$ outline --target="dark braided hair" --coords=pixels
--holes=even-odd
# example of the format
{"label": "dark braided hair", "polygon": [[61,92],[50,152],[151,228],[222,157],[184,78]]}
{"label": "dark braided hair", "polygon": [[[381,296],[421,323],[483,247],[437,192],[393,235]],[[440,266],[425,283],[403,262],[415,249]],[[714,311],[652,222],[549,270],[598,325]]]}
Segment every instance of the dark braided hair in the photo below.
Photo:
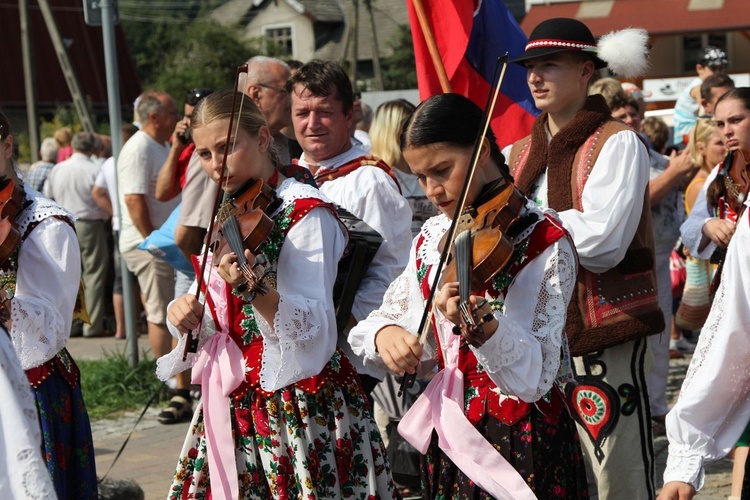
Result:
{"label": "dark braided hair", "polygon": [[[441,143],[462,147],[472,147],[475,143],[477,135],[483,120],[484,113],[475,103],[460,94],[447,93],[434,96],[421,103],[406,121],[403,127],[400,140],[402,150],[412,147],[418,147]],[[494,133],[490,127],[487,132],[487,137],[490,147],[490,157],[498,167],[501,174],[510,182],[514,182],[509,169],[497,144]]]}

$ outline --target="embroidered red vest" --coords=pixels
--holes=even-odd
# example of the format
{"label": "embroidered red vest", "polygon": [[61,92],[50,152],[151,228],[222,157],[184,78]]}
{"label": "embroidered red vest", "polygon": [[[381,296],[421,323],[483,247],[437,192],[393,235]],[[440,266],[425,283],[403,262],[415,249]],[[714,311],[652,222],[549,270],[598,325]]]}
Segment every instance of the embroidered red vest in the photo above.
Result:
{"label": "embroidered red vest", "polygon": [[[658,303],[653,238],[648,192],[644,196],[644,205],[637,230],[624,258],[617,266],[603,273],[595,273],[579,266],[578,281],[576,296],[569,305],[566,330],[572,355],[578,356],[594,352],[663,331],[665,327],[664,319]],[[613,120],[604,123],[578,150],[574,160],[573,173],[569,186],[548,186],[548,190],[557,189],[572,189],[573,207],[549,207],[559,211],[573,208],[583,213],[582,192],[604,144],[608,138],[620,131],[629,129],[621,122]],[[516,142],[512,147],[509,159],[509,165],[514,176],[518,177],[524,168],[530,152],[531,140],[530,136]]]}
{"label": "embroidered red vest", "polygon": [[[401,193],[400,185],[390,166],[381,159],[371,155],[366,155],[357,158],[347,163],[337,167],[319,172],[314,178],[319,186],[328,181],[343,177],[356,170],[361,167],[368,166],[376,167],[382,170],[391,177]],[[298,160],[292,160],[295,162]]]}
{"label": "embroidered red vest", "polygon": [[[464,395],[465,405],[464,410],[469,421],[475,425],[486,415],[490,415],[505,425],[512,425],[530,413],[532,405],[514,397],[502,394],[497,386],[490,378],[478,362],[471,349],[461,349],[459,353],[458,367],[464,375]],[[487,294],[494,299],[504,297],[513,278],[534,258],[567,234],[560,224],[547,216],[537,223],[529,237],[516,246],[510,264],[485,289],[475,294],[480,295]],[[543,413],[555,421],[564,405],[559,391],[553,388],[547,396],[534,403]],[[425,300],[429,297],[430,287],[430,266],[425,266],[418,256],[416,260],[417,275],[421,277],[420,286]],[[435,334],[438,350],[438,367],[444,369],[444,360],[440,343],[439,335]],[[417,256],[424,241],[424,235],[420,234],[416,245]],[[433,333],[438,331],[433,319]]]}
{"label": "embroidered red vest", "polygon": [[[241,349],[246,365],[249,369],[246,373],[244,382],[233,392],[232,397],[238,400],[249,391],[253,391],[262,396],[269,397],[274,393],[263,390],[260,385],[260,375],[263,353],[263,339],[255,321],[252,306],[241,298],[231,293],[231,286],[224,284],[229,299],[227,305],[227,317],[233,318],[229,334]],[[314,198],[297,199],[274,218],[275,226],[265,243],[261,246],[261,250],[265,255],[271,265],[275,265],[284,240],[289,230],[311,210],[317,207],[327,208],[335,215],[336,211],[333,205]],[[344,353],[337,349],[320,374],[295,382],[294,386],[309,393],[317,393],[327,380],[333,380],[342,387],[359,387],[359,380],[355,370]],[[212,314],[216,314],[209,299],[208,303]]]}

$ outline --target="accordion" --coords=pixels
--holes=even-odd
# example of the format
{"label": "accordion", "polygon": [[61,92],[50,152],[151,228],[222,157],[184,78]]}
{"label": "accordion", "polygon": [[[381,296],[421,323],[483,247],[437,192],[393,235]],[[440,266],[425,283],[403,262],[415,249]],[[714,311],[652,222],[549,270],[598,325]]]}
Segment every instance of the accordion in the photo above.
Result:
{"label": "accordion", "polygon": [[333,291],[333,297],[338,333],[343,332],[349,320],[355,295],[364,276],[382,241],[382,236],[363,221],[341,207],[337,207],[337,213],[339,218],[348,230],[349,238],[347,246],[338,266],[338,272]]}

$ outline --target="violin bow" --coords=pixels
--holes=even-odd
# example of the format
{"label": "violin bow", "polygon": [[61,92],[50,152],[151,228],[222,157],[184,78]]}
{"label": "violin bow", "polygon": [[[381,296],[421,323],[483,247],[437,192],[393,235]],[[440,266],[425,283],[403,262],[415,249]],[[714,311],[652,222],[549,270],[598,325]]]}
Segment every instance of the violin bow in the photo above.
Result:
{"label": "violin bow", "polygon": [[[214,213],[209,224],[207,231],[206,242],[201,259],[200,272],[197,277],[197,289],[195,293],[196,298],[200,303],[200,295],[204,287],[204,276],[210,245],[210,240],[214,232],[216,217],[219,206],[219,201],[227,181],[227,158],[230,153],[226,151],[222,158],[222,165],[220,177],[218,182],[219,186],[213,203]],[[232,113],[230,113],[226,144],[232,144],[231,151],[234,151],[236,143],[236,133],[232,138],[234,121],[234,112],[236,105],[239,83],[239,77],[242,73],[246,73],[248,69],[247,65],[237,67],[236,71],[232,104]],[[197,333],[193,335],[192,330],[187,332],[188,338],[183,351],[182,359],[185,361],[190,353],[197,352],[199,337]],[[202,305],[199,325],[197,329],[199,332],[202,325],[205,309],[205,299]],[[238,113],[240,113],[244,102],[245,95],[243,92]],[[209,278],[212,271],[212,269],[209,269]],[[209,293],[206,289],[205,296]]]}
{"label": "violin bow", "polygon": [[[507,51],[503,56],[498,57],[494,71],[491,86],[492,90],[488,95],[480,128],[479,128],[472,153],[472,158],[460,196],[447,235],[446,241],[438,264],[434,273],[434,277],[424,311],[420,322],[418,338],[420,345],[425,344],[432,322],[434,311],[434,299],[438,286],[443,268],[447,260],[456,237],[459,219],[465,208],[469,190],[478,164],[481,148],[489,128],[501,85],[506,71],[509,58]],[[406,391],[412,387],[416,379],[416,369],[413,374],[405,373],[402,379],[398,394],[400,398]]]}

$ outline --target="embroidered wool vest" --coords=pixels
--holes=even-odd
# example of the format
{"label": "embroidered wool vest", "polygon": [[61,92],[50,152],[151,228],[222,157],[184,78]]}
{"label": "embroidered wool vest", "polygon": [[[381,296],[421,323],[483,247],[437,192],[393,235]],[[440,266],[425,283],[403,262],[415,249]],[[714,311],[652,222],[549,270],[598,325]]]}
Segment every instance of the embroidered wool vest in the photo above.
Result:
{"label": "embroidered wool vest", "polygon": [[[664,331],[665,325],[663,315],[658,305],[653,238],[648,189],[644,194],[643,208],[637,230],[622,261],[615,267],[603,273],[595,273],[579,266],[576,294],[569,304],[566,327],[571,353],[576,357]],[[604,122],[579,148],[575,156],[569,184],[553,182],[548,173],[548,191],[568,189],[572,191],[572,206],[550,206],[559,212],[573,208],[583,213],[582,200],[583,190],[604,144],[612,136],[621,131],[630,129],[620,121],[612,119]],[[531,136],[516,142],[512,147],[509,162],[512,173],[517,180],[526,165],[531,149]],[[517,187],[529,197],[531,185]]]}

